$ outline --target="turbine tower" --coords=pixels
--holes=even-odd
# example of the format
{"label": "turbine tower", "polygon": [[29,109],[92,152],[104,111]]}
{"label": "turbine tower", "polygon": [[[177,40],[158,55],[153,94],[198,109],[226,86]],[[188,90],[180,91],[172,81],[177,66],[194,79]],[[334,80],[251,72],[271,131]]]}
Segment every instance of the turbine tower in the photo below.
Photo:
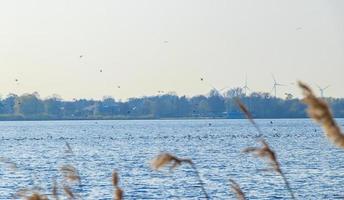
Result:
{"label": "turbine tower", "polygon": [[327,86],[322,88],[318,85],[317,86],[320,91],[320,94],[323,99],[324,97],[324,91],[330,87],[330,85]]}
{"label": "turbine tower", "polygon": [[272,89],[273,92],[274,90],[274,97],[278,96],[277,95],[277,87],[280,86],[286,86],[283,84],[281,84],[277,82],[273,74],[271,74],[274,82]]}
{"label": "turbine tower", "polygon": [[247,90],[251,90],[250,89],[247,84],[247,73],[245,76],[245,84],[242,88],[244,91],[245,97],[247,94]]}

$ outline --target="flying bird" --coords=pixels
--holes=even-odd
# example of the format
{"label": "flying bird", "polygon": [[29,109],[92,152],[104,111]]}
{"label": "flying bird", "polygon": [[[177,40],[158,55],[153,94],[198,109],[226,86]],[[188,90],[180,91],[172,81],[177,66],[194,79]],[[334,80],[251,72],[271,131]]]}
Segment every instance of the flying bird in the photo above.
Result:
{"label": "flying bird", "polygon": [[79,58],[82,58],[83,56],[84,55],[80,55]]}
{"label": "flying bird", "polygon": [[100,68],[100,72],[103,72],[102,68],[101,70]]}
{"label": "flying bird", "polygon": [[201,76],[200,80],[203,81],[204,80]]}

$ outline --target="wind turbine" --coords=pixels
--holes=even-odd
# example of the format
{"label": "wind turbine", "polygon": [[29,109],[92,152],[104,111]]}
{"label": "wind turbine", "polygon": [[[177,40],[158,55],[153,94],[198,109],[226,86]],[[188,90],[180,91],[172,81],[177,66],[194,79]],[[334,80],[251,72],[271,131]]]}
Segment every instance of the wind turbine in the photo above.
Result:
{"label": "wind turbine", "polygon": [[277,87],[280,86],[286,86],[283,84],[281,84],[277,82],[273,74],[271,74],[274,82],[272,89],[273,92],[274,90],[274,95],[276,98],[277,94]]}
{"label": "wind turbine", "polygon": [[246,73],[245,80],[245,85],[241,88],[244,89],[245,93],[245,97],[247,93],[247,90],[251,90],[250,89],[247,84],[247,75]]}
{"label": "wind turbine", "polygon": [[330,87],[330,85],[327,86],[322,88],[318,85],[317,86],[320,91],[321,97],[324,98],[324,91]]}

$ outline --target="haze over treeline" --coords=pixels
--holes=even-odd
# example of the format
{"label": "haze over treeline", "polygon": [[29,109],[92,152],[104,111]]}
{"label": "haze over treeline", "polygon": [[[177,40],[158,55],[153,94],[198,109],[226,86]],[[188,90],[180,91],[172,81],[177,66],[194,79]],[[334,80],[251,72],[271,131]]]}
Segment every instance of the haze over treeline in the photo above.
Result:
{"label": "haze over treeline", "polygon": [[[149,119],[172,118],[243,118],[236,104],[235,100],[239,98],[245,103],[256,118],[297,118],[306,117],[305,109],[305,105],[298,99],[289,94],[284,99],[275,97],[268,93],[253,92],[247,96],[242,88],[234,88],[221,95],[217,90],[212,90],[206,95],[199,95],[191,97],[181,96],[172,93],[136,98],[131,98],[126,101],[119,101],[112,97],[105,97],[101,100],[74,99],[73,101],[65,101],[56,95],[45,99],[40,98],[39,93],[25,94],[20,96],[10,93],[7,97],[0,99],[0,120],[20,120],[79,119]],[[344,99],[332,98],[325,98],[333,108],[335,117],[344,117]]]}

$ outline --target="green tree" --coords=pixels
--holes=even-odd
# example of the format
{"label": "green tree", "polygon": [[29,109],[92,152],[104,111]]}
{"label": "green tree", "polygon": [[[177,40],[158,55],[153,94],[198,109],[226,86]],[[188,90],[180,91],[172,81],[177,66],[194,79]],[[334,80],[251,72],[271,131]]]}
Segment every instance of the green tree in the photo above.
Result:
{"label": "green tree", "polygon": [[18,113],[25,115],[36,115],[43,114],[45,110],[44,105],[44,104],[39,98],[39,97],[38,93],[35,93],[31,94],[25,94],[17,98],[16,104],[15,107],[17,107]]}
{"label": "green tree", "polygon": [[53,96],[49,98],[44,101],[45,110],[46,114],[56,117],[61,117],[63,113],[63,106],[62,99],[57,95],[53,95]]}
{"label": "green tree", "polygon": [[217,116],[222,114],[225,110],[224,99],[216,90],[211,90],[208,98],[208,102],[209,110],[212,114]]}

